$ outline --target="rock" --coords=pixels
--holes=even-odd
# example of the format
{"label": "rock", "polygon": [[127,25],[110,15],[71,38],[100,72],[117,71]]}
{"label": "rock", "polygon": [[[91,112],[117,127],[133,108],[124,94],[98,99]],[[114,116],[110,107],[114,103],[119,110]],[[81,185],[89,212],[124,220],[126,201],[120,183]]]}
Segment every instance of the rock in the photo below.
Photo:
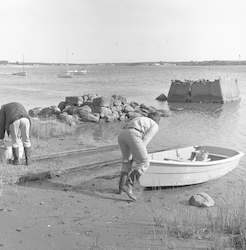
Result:
{"label": "rock", "polygon": [[81,121],[85,122],[89,122],[98,123],[99,121],[99,117],[95,115],[91,114],[88,114],[84,115],[81,119]]}
{"label": "rock", "polygon": [[28,111],[28,115],[32,117],[38,117],[39,112],[43,109],[41,107],[37,107],[35,108],[34,108]]}
{"label": "rock", "polygon": [[58,107],[61,111],[66,107],[67,103],[64,101],[63,101],[59,103],[58,106]]}
{"label": "rock", "polygon": [[157,98],[156,96],[156,100],[161,101],[166,101],[167,99],[166,95],[163,94],[159,95]]}
{"label": "rock", "polygon": [[134,108],[131,106],[127,104],[124,108],[124,112],[128,112],[126,113],[130,112],[134,112]]}
{"label": "rock", "polygon": [[113,115],[108,115],[104,117],[105,121],[107,122],[111,122],[116,120],[116,119],[115,115],[111,114]]}
{"label": "rock", "polygon": [[215,204],[213,199],[207,194],[203,192],[199,193],[193,196],[189,199],[189,204],[194,206],[203,207],[210,207],[215,205],[213,204]]}
{"label": "rock", "polygon": [[128,117],[131,119],[133,119],[137,117],[141,117],[142,115],[140,113],[136,112],[128,112]]}
{"label": "rock", "polygon": [[38,117],[41,118],[47,118],[54,114],[55,112],[53,108],[47,107],[48,108],[44,108],[38,113]]}
{"label": "rock", "polygon": [[122,113],[119,118],[120,121],[123,121],[127,120],[126,114],[124,113]]}
{"label": "rock", "polygon": [[126,97],[125,97],[121,95],[112,95],[113,98],[117,100],[120,100],[121,101],[123,105],[127,103],[127,101]]}
{"label": "rock", "polygon": [[77,106],[81,106],[83,103],[83,97],[79,96],[70,96],[72,97],[67,97],[65,98],[66,102],[66,103]]}
{"label": "rock", "polygon": [[73,115],[64,114],[66,113],[61,113],[60,115],[59,113],[58,119],[59,119],[63,122],[71,126],[79,122],[78,121],[75,117],[71,116]]}
{"label": "rock", "polygon": [[94,98],[93,101],[93,105],[99,107],[111,107],[113,103],[113,99],[110,95],[109,97],[102,96],[100,97]]}
{"label": "rock", "polygon": [[69,107],[69,109],[67,111],[68,114],[71,115],[77,114],[77,107],[76,106],[73,106]]}
{"label": "rock", "polygon": [[114,99],[113,101],[113,105],[116,106],[121,106],[122,105],[122,101],[120,100]]}
{"label": "rock", "polygon": [[131,102],[130,105],[132,107],[135,109],[138,109],[139,108],[139,104],[135,102]]}
{"label": "rock", "polygon": [[84,117],[83,116],[92,112],[92,110],[88,105],[84,105],[86,106],[83,106],[77,109],[77,112],[80,117]]}
{"label": "rock", "polygon": [[104,116],[108,116],[112,115],[112,112],[110,108],[105,107],[101,107],[95,106],[94,108],[93,106],[92,112],[94,113],[98,113]]}

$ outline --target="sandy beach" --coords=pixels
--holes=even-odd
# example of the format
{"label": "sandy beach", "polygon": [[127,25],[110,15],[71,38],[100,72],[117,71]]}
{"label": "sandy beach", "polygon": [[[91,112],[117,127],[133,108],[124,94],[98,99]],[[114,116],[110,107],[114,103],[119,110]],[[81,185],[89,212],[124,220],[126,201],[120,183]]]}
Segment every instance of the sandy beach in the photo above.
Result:
{"label": "sandy beach", "polygon": [[[216,214],[218,209],[218,204],[222,204],[227,196],[231,198],[226,203],[234,202],[235,195],[228,194],[242,183],[232,183],[228,175],[218,180],[199,185],[176,188],[161,188],[157,190],[147,189],[137,186],[135,190],[138,200],[134,203],[124,194],[118,195],[118,183],[121,166],[120,162],[87,169],[82,167],[80,172],[69,171],[73,166],[84,165],[88,162],[99,160],[119,159],[121,153],[117,149],[112,152],[105,152],[84,156],[83,160],[72,157],[69,161],[65,161],[58,157],[54,157],[46,161],[33,161],[31,165],[23,166],[2,165],[2,172],[9,174],[8,182],[4,181],[2,174],[0,217],[1,221],[0,234],[2,235],[0,243],[1,249],[35,250],[62,249],[70,250],[97,249],[113,250],[134,249],[214,249],[214,238],[204,226],[207,222],[207,213]],[[47,145],[51,145],[50,153],[71,150],[81,150],[96,147],[96,145],[81,145],[73,135],[62,138],[50,139]],[[206,192],[215,200],[215,206],[210,208],[200,208],[188,205],[189,197],[199,192]],[[13,183],[17,176],[17,168],[21,169],[23,175],[29,172],[35,173],[49,171],[56,173],[52,177],[34,181],[28,180],[17,183]],[[184,233],[180,234],[178,223],[182,225]],[[69,170],[64,174],[59,174],[59,170]],[[192,235],[185,235],[192,231]]]}

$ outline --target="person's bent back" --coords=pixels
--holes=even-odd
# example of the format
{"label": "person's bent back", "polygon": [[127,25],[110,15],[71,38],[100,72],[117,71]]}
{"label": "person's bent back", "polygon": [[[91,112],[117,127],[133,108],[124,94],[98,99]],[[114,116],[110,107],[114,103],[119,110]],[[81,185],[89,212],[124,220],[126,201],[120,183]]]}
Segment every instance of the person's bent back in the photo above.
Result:
{"label": "person's bent back", "polygon": [[8,135],[10,134],[11,135],[12,145],[12,149],[14,158],[13,163],[15,165],[19,164],[20,160],[19,159],[19,142],[18,144],[19,136],[19,130],[21,135],[21,139],[23,143],[26,161],[27,166],[29,163],[31,151],[31,144],[29,136],[31,123],[30,118],[26,110],[22,104],[16,102],[12,102],[7,104],[3,105],[0,111],[0,139],[4,139],[6,131]]}

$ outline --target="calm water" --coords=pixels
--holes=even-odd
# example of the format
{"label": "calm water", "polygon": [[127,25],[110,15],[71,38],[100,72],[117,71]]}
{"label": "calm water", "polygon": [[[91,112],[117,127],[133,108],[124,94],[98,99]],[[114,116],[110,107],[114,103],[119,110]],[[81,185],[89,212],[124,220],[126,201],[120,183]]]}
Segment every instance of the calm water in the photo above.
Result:
{"label": "calm water", "polygon": [[[171,116],[166,118],[162,118],[158,135],[150,143],[149,148],[153,149],[166,148],[180,146],[204,144],[226,147],[242,151],[246,153],[246,131],[245,127],[246,119],[246,66],[232,67],[226,66],[222,67],[216,66],[210,68],[206,67],[93,67],[87,67],[87,75],[81,76],[75,76],[71,79],[58,78],[56,74],[65,70],[65,68],[60,66],[34,66],[25,68],[31,74],[26,77],[13,76],[11,73],[22,69],[21,67],[0,66],[0,105],[13,101],[17,101],[23,104],[27,110],[36,107],[47,107],[53,105],[57,105],[68,96],[98,93],[104,95],[121,94],[126,96],[128,102],[133,101],[160,109],[169,110],[173,108],[185,108],[181,111],[171,111]],[[154,99],[162,93],[167,95],[172,79],[189,79],[193,80],[204,79],[214,80],[224,76],[238,78],[241,95],[241,101],[222,105],[218,104],[199,104],[158,102]],[[93,127],[89,134],[83,134],[83,130],[80,131],[81,136],[89,140],[89,136],[105,142],[109,141],[116,143],[116,138],[121,126],[119,122],[119,127],[115,129],[115,124],[102,125],[88,124],[88,128]],[[232,172],[231,178],[246,178],[246,171],[245,169],[246,157],[243,157],[237,169]]]}

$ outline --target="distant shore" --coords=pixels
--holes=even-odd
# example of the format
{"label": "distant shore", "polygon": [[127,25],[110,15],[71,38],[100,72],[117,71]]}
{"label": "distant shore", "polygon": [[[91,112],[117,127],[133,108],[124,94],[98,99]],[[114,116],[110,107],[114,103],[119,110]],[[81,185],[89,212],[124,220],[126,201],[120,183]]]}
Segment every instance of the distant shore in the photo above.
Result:
{"label": "distant shore", "polygon": [[[74,66],[84,67],[95,66],[111,66],[109,67],[116,66],[242,66],[246,65],[246,60],[213,60],[211,61],[190,61],[170,62],[166,61],[146,62],[140,62],[118,63],[85,63],[81,64],[77,63],[69,63],[69,65]],[[36,65],[42,65],[61,66],[66,65],[66,63],[56,63],[34,62],[25,62],[25,65],[35,66]],[[0,65],[23,65],[23,62],[10,62],[6,60],[0,60]]]}

